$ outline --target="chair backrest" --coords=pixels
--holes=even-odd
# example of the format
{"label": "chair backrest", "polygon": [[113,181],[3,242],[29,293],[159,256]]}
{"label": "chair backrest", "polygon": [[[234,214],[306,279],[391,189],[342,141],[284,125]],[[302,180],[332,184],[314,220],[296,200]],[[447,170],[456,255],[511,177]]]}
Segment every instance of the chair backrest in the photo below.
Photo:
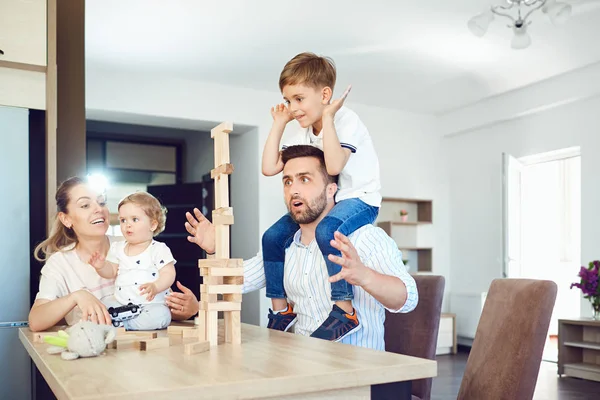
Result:
{"label": "chair backrest", "polygon": [[509,399],[513,400],[532,399],[534,392],[550,321],[557,293],[557,285],[551,281],[524,279],[497,279],[492,282],[484,306],[457,399]]}
{"label": "chair backrest", "polygon": [[[435,359],[439,328],[441,309],[445,284],[444,276],[430,275],[414,275],[419,296],[418,306],[411,312],[394,314],[387,311],[385,325],[385,333],[386,351],[428,359]],[[431,391],[432,378],[412,381],[412,394],[423,400],[429,400]]]}

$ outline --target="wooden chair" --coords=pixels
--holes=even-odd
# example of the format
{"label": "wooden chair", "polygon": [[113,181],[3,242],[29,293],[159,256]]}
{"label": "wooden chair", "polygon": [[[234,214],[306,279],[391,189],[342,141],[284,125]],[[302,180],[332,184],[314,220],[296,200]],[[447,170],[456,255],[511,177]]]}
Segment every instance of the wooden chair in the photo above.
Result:
{"label": "wooden chair", "polygon": [[[411,312],[398,314],[386,312],[385,333],[386,351],[428,359],[435,359],[437,344],[442,303],[445,285],[445,277],[436,275],[414,275],[419,295],[419,301],[417,307]],[[412,391],[413,399],[430,400],[432,378],[412,381]],[[391,383],[374,387],[373,394],[373,399],[392,399],[397,398],[395,384]]]}

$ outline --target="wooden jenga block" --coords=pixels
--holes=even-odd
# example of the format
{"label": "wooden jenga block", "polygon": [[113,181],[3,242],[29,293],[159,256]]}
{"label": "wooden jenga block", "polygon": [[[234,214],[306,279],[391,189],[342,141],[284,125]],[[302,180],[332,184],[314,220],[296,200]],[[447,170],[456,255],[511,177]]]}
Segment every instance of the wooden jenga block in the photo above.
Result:
{"label": "wooden jenga block", "polygon": [[127,331],[126,335],[131,335],[143,338],[152,339],[157,338],[158,336],[158,332],[154,331]]}
{"label": "wooden jenga block", "polygon": [[244,277],[242,276],[225,276],[227,277],[223,277],[223,284],[230,285],[243,285],[244,279]]}
{"label": "wooden jenga block", "polygon": [[140,340],[122,339],[120,340],[115,340],[110,344],[110,348],[118,350],[133,349],[139,349],[140,343],[139,345]]}
{"label": "wooden jenga block", "polygon": [[220,175],[214,179],[214,186],[215,206],[216,208],[225,207],[229,207],[229,175]]}
{"label": "wooden jenga block", "polygon": [[214,210],[212,214],[212,223],[215,225],[234,225],[234,220],[233,211],[232,207],[221,207],[221,208]]}
{"label": "wooden jenga block", "polygon": [[224,216],[233,216],[233,208],[231,207],[221,207],[216,209],[214,209],[212,214],[213,216],[217,215]]}
{"label": "wooden jenga block", "polygon": [[241,302],[235,302],[219,301],[215,303],[201,302],[200,305],[200,310],[215,311],[241,311]]}
{"label": "wooden jenga block", "polygon": [[206,327],[206,337],[212,347],[218,345],[218,311],[206,311],[207,316]]}
{"label": "wooden jenga block", "polygon": [[212,223],[216,226],[223,225],[233,225],[234,223],[234,216],[225,216],[213,215],[213,219]]}
{"label": "wooden jenga block", "polygon": [[233,164],[229,163],[224,163],[226,164],[221,164],[215,168],[211,170],[211,178],[214,179],[220,174],[224,174],[229,175],[233,174],[234,168]]}
{"label": "wooden jenga block", "polygon": [[184,346],[184,350],[186,355],[192,355],[204,352],[210,350],[210,342],[206,341],[198,341],[198,342],[186,344]]}
{"label": "wooden jenga block", "polygon": [[215,276],[202,276],[202,284],[207,285],[221,285],[225,282],[223,277]]}
{"label": "wooden jenga block", "polygon": [[209,276],[222,276],[220,277],[229,276],[243,276],[244,272],[243,267],[238,268],[200,268],[201,274],[202,277]]}
{"label": "wooden jenga block", "polygon": [[224,294],[223,296],[223,300],[227,302],[234,302],[241,303],[242,301],[242,294],[240,293],[237,293],[233,294]]}
{"label": "wooden jenga block", "polygon": [[224,326],[225,342],[227,343],[231,343],[231,337],[232,339],[231,333],[232,317],[231,312],[224,312],[223,315],[224,322]]}
{"label": "wooden jenga block", "polygon": [[[223,276],[232,276],[235,274],[220,275],[214,272],[219,271],[226,269],[230,269],[243,268],[243,259],[231,259],[227,258],[225,259],[215,258],[212,259],[200,259],[198,264],[200,269],[204,269],[211,272],[204,274],[200,275]],[[243,276],[243,270],[241,274]]]}
{"label": "wooden jenga block", "polygon": [[206,310],[200,309],[198,315],[195,319],[195,324],[197,328],[197,332],[199,341],[203,341],[207,340],[206,330],[207,328],[207,314]]}
{"label": "wooden jenga block", "polygon": [[140,340],[139,343],[139,347],[140,351],[148,351],[161,348],[169,347],[170,341],[168,337],[162,337],[158,338],[145,340]]}
{"label": "wooden jenga block", "polygon": [[191,329],[183,330],[182,333],[182,337],[185,338],[198,337],[199,335],[198,329],[196,327],[195,329]]}
{"label": "wooden jenga block", "polygon": [[[222,139],[221,141],[222,134],[216,132],[214,138],[213,136],[214,142],[214,167],[216,168],[225,163],[221,161],[221,155]],[[213,180],[217,180],[220,176],[221,175],[217,175]]]}
{"label": "wooden jenga block", "polygon": [[220,285],[208,285],[202,284],[200,288],[201,293],[216,294],[221,294],[242,293],[242,286],[237,284],[233,285],[226,284]]}
{"label": "wooden jenga block", "polygon": [[[230,163],[230,153],[229,138],[229,134],[224,132],[220,134],[220,138],[221,146],[220,152],[221,152],[219,159],[219,164],[214,166],[222,165],[223,164]],[[223,176],[228,176],[226,175],[220,175]]]}
{"label": "wooden jenga block", "polygon": [[119,328],[115,328],[116,332],[116,335],[121,335],[127,333],[126,328],[122,327],[117,327]]}
{"label": "wooden jenga block", "polygon": [[215,127],[215,128],[211,129],[211,138],[215,138],[216,135],[221,132],[226,133],[231,133],[233,129],[233,124],[230,122],[222,122],[222,123]]}
{"label": "wooden jenga block", "polygon": [[229,311],[225,313],[225,341],[229,343],[236,344],[241,344],[241,316],[240,311]]}
{"label": "wooden jenga block", "polygon": [[180,335],[182,335],[184,331],[195,330],[195,327],[191,326],[182,326],[174,325],[172,326],[168,326],[167,329],[167,334]]}
{"label": "wooden jenga block", "polygon": [[228,132],[220,131],[222,132],[215,132],[211,131],[211,135],[214,140],[214,152],[215,150],[214,159],[214,164],[215,168],[223,164],[230,163],[229,138]]}
{"label": "wooden jenga block", "polygon": [[217,294],[201,293],[200,292],[200,297],[201,295],[200,301],[205,302],[214,303],[218,301],[218,296]]}
{"label": "wooden jenga block", "polygon": [[126,333],[119,335],[116,336],[115,340],[129,340],[140,339],[138,340],[147,339],[153,339],[158,337],[158,333],[154,331],[127,331]]}
{"label": "wooden jenga block", "polygon": [[215,225],[215,235],[216,251],[215,253],[217,258],[229,258],[230,254],[229,239],[229,225]]}

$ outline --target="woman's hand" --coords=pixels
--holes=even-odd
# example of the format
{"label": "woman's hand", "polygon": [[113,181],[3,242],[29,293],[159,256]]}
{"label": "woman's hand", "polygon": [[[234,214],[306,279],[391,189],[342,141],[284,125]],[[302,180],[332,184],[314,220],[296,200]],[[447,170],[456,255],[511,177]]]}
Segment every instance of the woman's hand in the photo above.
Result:
{"label": "woman's hand", "polygon": [[198,300],[192,292],[191,290],[184,286],[177,280],[177,287],[183,292],[171,292],[166,298],[166,305],[170,308],[173,320],[186,320],[197,314],[199,309],[199,305]]}
{"label": "woman's hand", "polygon": [[86,320],[101,324],[109,325],[112,324],[111,318],[105,306],[94,296],[86,290],[82,289],[70,294],[70,295],[82,312],[82,320]]}

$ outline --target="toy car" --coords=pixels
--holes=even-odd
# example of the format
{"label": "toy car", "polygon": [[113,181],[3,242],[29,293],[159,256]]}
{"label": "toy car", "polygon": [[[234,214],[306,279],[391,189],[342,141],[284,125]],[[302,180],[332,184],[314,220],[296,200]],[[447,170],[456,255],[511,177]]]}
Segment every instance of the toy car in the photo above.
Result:
{"label": "toy car", "polygon": [[139,315],[141,313],[143,306],[129,303],[123,306],[117,307],[109,307],[107,311],[111,316],[113,325],[116,327],[122,326],[122,322],[132,319]]}

